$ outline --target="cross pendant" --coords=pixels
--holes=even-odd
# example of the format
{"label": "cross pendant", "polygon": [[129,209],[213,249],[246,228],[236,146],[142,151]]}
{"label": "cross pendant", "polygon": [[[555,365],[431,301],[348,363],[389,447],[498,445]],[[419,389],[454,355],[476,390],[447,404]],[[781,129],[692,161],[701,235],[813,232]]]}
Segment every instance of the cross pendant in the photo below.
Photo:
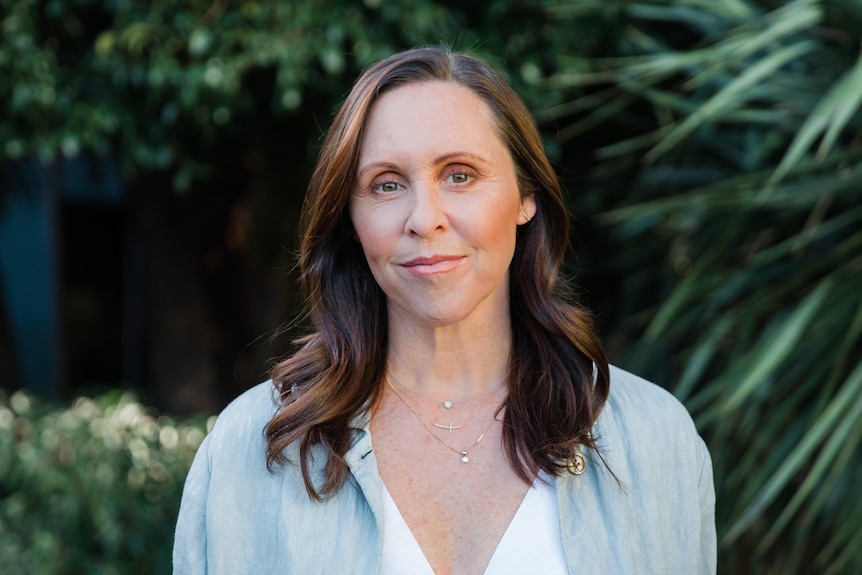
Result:
{"label": "cross pendant", "polygon": [[454,430],[461,429],[462,426],[455,426],[452,421],[448,425],[438,424],[433,424],[434,426],[435,427],[443,429],[447,429],[450,433]]}

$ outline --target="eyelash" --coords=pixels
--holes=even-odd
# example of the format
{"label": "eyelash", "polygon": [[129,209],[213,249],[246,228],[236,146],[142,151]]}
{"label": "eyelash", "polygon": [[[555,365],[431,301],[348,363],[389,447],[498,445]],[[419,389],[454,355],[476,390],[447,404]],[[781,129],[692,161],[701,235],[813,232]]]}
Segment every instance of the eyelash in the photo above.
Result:
{"label": "eyelash", "polygon": [[478,176],[474,171],[463,167],[454,167],[447,170],[445,175],[447,180],[456,176],[464,176],[467,180],[463,182],[452,182],[453,184],[460,185],[467,184]]}
{"label": "eyelash", "polygon": [[[372,192],[381,193],[393,193],[399,189],[404,187],[402,183],[398,182],[393,179],[387,178],[382,178],[372,182],[370,188]],[[382,189],[383,187],[388,185],[393,185],[399,188],[395,190],[391,190],[387,191]]]}
{"label": "eyelash", "polygon": [[[373,180],[370,185],[370,189],[374,192],[387,194],[396,192],[405,187],[403,183],[397,181],[397,178],[384,177]],[[457,176],[463,176],[466,180],[462,182],[457,182],[453,181],[452,184],[460,186],[469,183],[478,176],[474,171],[463,167],[450,167],[444,173],[444,180],[448,180]],[[399,188],[386,191],[381,188],[388,185],[393,185]]]}

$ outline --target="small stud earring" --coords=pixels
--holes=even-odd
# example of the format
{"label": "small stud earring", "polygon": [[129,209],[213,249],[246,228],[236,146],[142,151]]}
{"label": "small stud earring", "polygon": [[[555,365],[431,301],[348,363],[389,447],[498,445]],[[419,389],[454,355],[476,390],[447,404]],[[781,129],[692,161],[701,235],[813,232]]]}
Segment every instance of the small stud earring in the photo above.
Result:
{"label": "small stud earring", "polygon": [[522,214],[526,220],[525,224],[526,223],[528,223],[531,221],[531,217],[525,212],[527,211],[522,211]]}

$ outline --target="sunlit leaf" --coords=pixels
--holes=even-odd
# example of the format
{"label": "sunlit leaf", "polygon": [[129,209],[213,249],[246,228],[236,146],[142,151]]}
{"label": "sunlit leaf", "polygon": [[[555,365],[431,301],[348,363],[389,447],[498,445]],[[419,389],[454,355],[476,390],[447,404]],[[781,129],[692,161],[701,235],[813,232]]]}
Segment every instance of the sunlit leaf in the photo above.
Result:
{"label": "sunlit leaf", "polygon": [[713,120],[720,114],[740,105],[741,99],[746,98],[746,92],[780,68],[815,48],[812,42],[803,41],[770,54],[747,69],[737,78],[732,81],[696,111],[682,122],[643,157],[648,162],[652,162],[680,143],[687,136],[705,122]]}
{"label": "sunlit leaf", "polygon": [[862,102],[862,56],[860,56],[855,67],[847,72],[825,95],[800,128],[783,159],[768,182],[769,187],[774,186],[784,178],[790,170],[812,146],[815,140],[826,132],[818,154],[821,158],[829,151],[838,135]]}

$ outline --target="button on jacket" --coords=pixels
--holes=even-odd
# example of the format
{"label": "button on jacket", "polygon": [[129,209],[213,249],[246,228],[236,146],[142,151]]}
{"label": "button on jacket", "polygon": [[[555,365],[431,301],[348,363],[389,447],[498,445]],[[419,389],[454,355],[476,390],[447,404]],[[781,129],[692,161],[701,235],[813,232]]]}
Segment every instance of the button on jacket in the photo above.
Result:
{"label": "button on jacket", "polygon": [[[356,421],[357,434],[345,458],[350,469],[349,479],[337,493],[321,503],[312,501],[306,492],[298,465],[286,464],[270,472],[266,469],[264,427],[277,409],[273,385],[269,381],[250,389],[228,406],[202,444],[187,477],[176,530],[173,567],[175,575],[342,574],[371,575],[379,572],[383,513],[382,490],[367,421]],[[716,573],[716,546],[713,479],[710,456],[684,407],[666,391],[642,379],[612,366],[610,396],[594,427],[602,456],[617,480],[592,453],[585,453],[586,469],[579,475],[563,471],[556,483],[561,532],[570,574],[647,575],[691,575]],[[324,462],[319,450],[310,468],[320,478]],[[288,460],[298,464],[298,448],[288,451]]]}

